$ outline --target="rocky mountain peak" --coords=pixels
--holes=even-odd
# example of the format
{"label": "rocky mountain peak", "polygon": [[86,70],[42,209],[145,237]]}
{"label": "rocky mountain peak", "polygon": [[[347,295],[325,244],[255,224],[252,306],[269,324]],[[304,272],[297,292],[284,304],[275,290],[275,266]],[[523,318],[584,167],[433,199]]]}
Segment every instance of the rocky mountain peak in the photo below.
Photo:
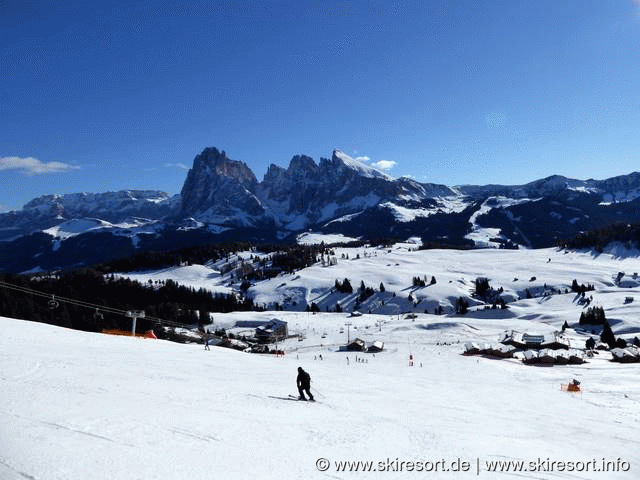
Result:
{"label": "rocky mountain peak", "polygon": [[296,155],[291,159],[290,164],[287,170],[288,174],[293,177],[307,177],[310,175],[316,175],[319,171],[318,166],[311,157],[304,155]]}
{"label": "rocky mountain peak", "polygon": [[375,178],[390,181],[394,180],[392,177],[356,158],[352,157],[337,149],[332,152],[332,156],[330,160],[325,159],[321,159],[319,168],[322,170],[329,170],[340,176],[358,176],[368,178]]}
{"label": "rocky mountain peak", "polygon": [[263,180],[263,184],[274,184],[279,182],[287,175],[287,170],[275,164],[271,164],[268,168]]}
{"label": "rocky mountain peak", "polygon": [[220,151],[213,147],[208,147],[195,157],[192,167],[189,171],[181,192],[182,205],[181,210],[181,216],[190,216],[203,215],[207,218],[222,223],[237,223],[238,211],[253,216],[262,214],[262,208],[259,201],[254,195],[258,184],[256,177],[250,168],[243,162],[229,159],[224,151]]}
{"label": "rocky mountain peak", "polygon": [[214,147],[207,147],[198,155],[194,159],[193,167],[189,172],[185,185],[189,182],[189,177],[201,177],[210,175],[214,175],[232,178],[236,180],[240,183],[253,189],[257,183],[257,179],[252,171],[244,162],[232,160],[228,158],[225,151],[220,151]]}

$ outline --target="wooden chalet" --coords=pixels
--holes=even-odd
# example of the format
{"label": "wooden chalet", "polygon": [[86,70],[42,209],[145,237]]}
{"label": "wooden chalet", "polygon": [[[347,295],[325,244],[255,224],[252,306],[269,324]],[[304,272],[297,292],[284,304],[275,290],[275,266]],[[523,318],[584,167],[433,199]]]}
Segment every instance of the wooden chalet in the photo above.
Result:
{"label": "wooden chalet", "polygon": [[288,326],[287,322],[274,318],[270,320],[256,321],[242,321],[236,322],[235,328],[255,328],[255,337],[258,342],[263,343],[273,343],[277,341],[282,341],[288,337]]}
{"label": "wooden chalet", "polygon": [[348,351],[365,351],[365,342],[361,339],[357,338],[352,341],[352,342],[347,345],[346,345],[345,349]]}
{"label": "wooden chalet", "polygon": [[381,341],[375,341],[367,348],[367,352],[372,353],[377,353],[383,351],[384,347],[384,343]]}
{"label": "wooden chalet", "polygon": [[569,356],[567,352],[563,350],[561,350],[555,352],[555,364],[560,365],[565,365],[569,363]]}
{"label": "wooden chalet", "polygon": [[539,363],[539,361],[538,352],[533,350],[527,350],[523,352],[524,359],[523,357],[523,363],[531,365],[531,364],[535,364]]}
{"label": "wooden chalet", "polygon": [[554,351],[550,349],[544,349],[539,351],[538,356],[539,363],[544,364],[554,364],[556,361],[556,356]]}
{"label": "wooden chalet", "polygon": [[517,350],[516,348],[510,345],[494,345],[486,354],[500,358],[512,358]]}
{"label": "wooden chalet", "polygon": [[530,349],[541,350],[548,349],[555,350],[564,349],[568,350],[570,348],[568,340],[564,338],[557,332],[542,334],[532,334],[519,332],[514,330],[510,330],[503,333],[500,339],[500,343],[507,345],[511,345],[518,349]]}
{"label": "wooden chalet", "polygon": [[622,363],[636,363],[640,362],[640,350],[636,347],[630,347],[626,348],[617,348],[610,350],[613,356],[612,361]]}
{"label": "wooden chalet", "polygon": [[465,351],[462,355],[475,355],[480,353],[480,347],[477,343],[473,342],[469,342],[465,344]]}
{"label": "wooden chalet", "polygon": [[568,353],[569,358],[568,363],[571,364],[581,364],[585,362],[583,352],[582,352],[578,350],[569,350]]}

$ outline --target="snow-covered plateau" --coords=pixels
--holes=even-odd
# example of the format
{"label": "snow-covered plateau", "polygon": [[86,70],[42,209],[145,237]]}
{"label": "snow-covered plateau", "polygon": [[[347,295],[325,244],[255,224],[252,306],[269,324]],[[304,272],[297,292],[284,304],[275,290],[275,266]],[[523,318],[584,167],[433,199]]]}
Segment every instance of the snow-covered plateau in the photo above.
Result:
{"label": "snow-covered plateau", "polygon": [[[594,286],[592,305],[603,306],[615,334],[629,340],[640,334],[640,264],[635,255],[539,250],[414,251],[415,245],[403,244],[388,248],[338,248],[334,260],[256,284],[248,291],[258,303],[283,302],[288,297],[300,300],[286,311],[214,313],[214,327],[232,328],[238,321],[278,319],[288,322],[290,338],[278,344],[285,356],[252,354],[228,349],[191,344],[81,332],[20,320],[0,318],[0,476],[3,480],[112,479],[210,479],[214,478],[323,479],[404,478],[637,479],[640,474],[640,364],[612,363],[610,352],[602,351],[582,365],[526,366],[518,358],[498,360],[479,356],[463,356],[465,342],[496,342],[505,329],[541,335],[556,331],[567,321],[565,336],[573,348],[582,349],[591,332],[582,330],[577,321],[586,306],[575,293],[564,293],[573,280]],[[217,291],[228,281],[217,264],[136,274],[138,280],[165,278]],[[476,277],[485,277],[511,299],[508,309],[484,309],[471,295]],[[359,317],[349,313],[355,299],[330,291],[336,279],[349,278],[355,289],[362,281],[377,292],[361,305]],[[298,366],[310,372],[315,403],[294,400]],[[340,351],[349,338],[384,342],[384,350],[378,354]],[[463,316],[452,312],[452,302],[461,296],[470,299],[471,310]],[[411,285],[414,276],[436,277],[436,284],[420,287]],[[560,388],[574,379],[580,380],[581,391],[573,394]],[[322,313],[301,312],[302,301],[320,305]],[[324,309],[344,301],[343,313],[324,313]],[[446,308],[443,315],[426,314],[438,305]]]}

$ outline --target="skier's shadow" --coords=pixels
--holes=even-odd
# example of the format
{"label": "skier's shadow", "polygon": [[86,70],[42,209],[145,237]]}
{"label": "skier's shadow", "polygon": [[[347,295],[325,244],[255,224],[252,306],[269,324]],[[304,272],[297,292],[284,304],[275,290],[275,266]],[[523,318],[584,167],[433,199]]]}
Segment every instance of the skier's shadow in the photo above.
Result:
{"label": "skier's shadow", "polygon": [[286,397],[280,396],[275,396],[269,395],[268,398],[283,400],[296,401],[299,399],[291,397],[287,396]]}

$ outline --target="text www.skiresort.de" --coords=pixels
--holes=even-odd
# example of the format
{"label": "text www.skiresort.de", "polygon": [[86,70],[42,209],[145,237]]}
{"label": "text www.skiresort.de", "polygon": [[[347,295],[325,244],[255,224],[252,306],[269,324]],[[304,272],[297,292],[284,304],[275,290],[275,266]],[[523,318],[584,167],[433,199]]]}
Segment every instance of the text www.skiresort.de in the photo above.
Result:
{"label": "text www.skiresort.de", "polygon": [[548,458],[538,458],[530,460],[485,460],[478,458],[468,460],[459,458],[426,460],[405,460],[398,458],[388,458],[381,460],[338,460],[332,461],[326,458],[322,457],[316,460],[316,469],[323,472],[333,471],[339,472],[434,472],[469,473],[479,475],[483,473],[498,472],[540,473],[547,472],[574,472],[605,473],[628,472],[632,469],[630,463],[620,458],[596,458],[581,460],[560,460]]}

